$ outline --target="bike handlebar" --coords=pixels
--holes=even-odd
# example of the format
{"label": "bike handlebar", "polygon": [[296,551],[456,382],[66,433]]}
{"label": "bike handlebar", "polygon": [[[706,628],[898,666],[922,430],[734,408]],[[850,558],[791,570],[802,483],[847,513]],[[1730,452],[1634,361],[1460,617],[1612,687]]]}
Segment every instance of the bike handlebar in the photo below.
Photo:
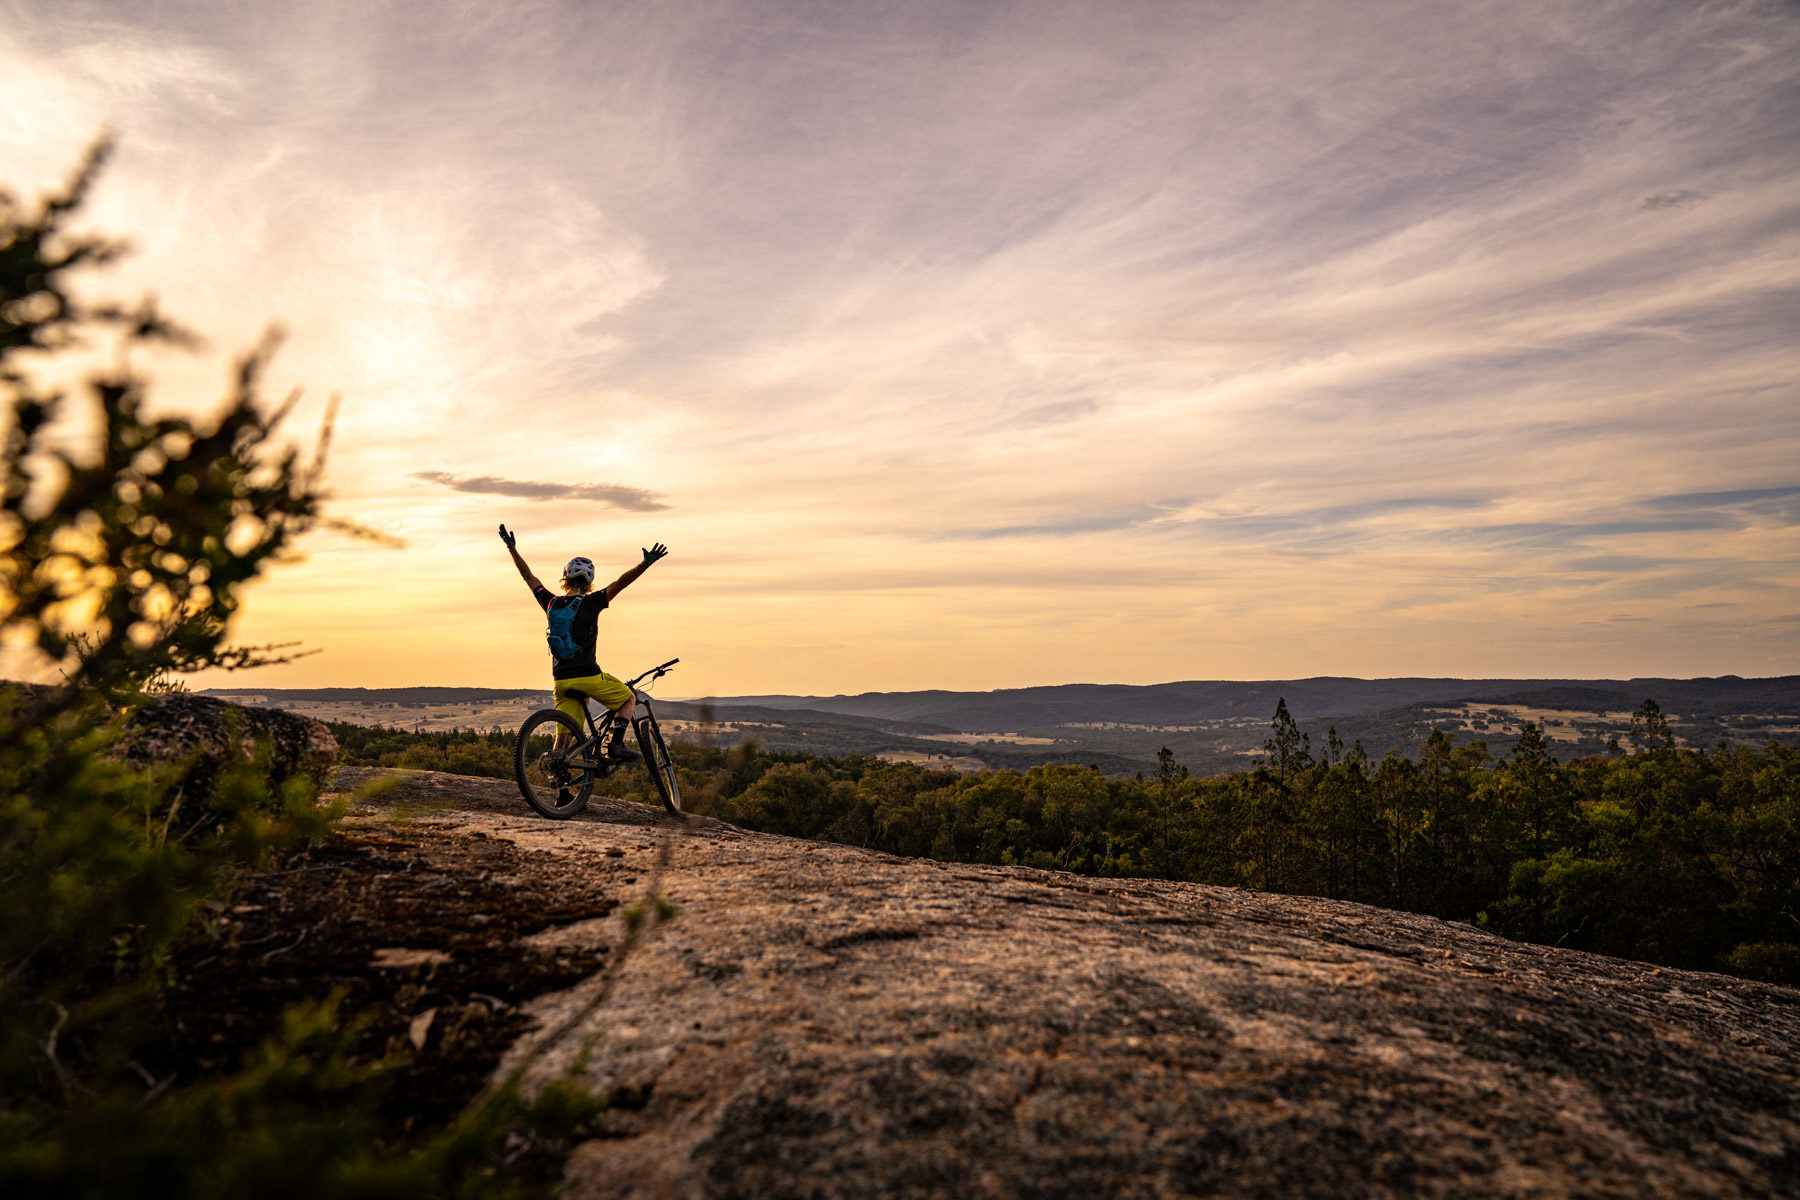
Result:
{"label": "bike handlebar", "polygon": [[635,689],[640,682],[646,678],[658,678],[679,662],[679,658],[676,658],[650,669],[627,683],[626,687]]}

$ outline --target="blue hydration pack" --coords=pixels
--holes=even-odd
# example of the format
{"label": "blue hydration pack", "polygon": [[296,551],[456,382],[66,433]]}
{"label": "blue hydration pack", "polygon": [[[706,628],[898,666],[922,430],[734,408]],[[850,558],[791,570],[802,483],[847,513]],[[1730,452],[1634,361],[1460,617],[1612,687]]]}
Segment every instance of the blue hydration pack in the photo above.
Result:
{"label": "blue hydration pack", "polygon": [[574,634],[574,624],[581,607],[583,596],[552,597],[546,610],[548,618],[548,628],[547,639],[550,651],[556,660],[565,661],[577,657],[582,650]]}

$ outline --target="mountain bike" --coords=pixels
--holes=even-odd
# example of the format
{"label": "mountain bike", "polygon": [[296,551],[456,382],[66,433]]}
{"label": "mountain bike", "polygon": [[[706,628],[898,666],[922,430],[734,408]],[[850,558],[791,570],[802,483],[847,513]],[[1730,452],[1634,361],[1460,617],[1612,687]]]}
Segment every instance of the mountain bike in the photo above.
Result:
{"label": "mountain bike", "polygon": [[[583,699],[586,731],[564,712],[554,708],[539,710],[529,715],[517,733],[514,750],[515,776],[525,801],[542,816],[565,820],[586,809],[595,781],[605,778],[628,760],[605,754],[605,734]],[[651,707],[651,697],[637,686],[647,678],[652,684],[680,661],[676,658],[644,673],[626,684],[637,700],[636,714],[631,721],[644,762],[666,810],[673,815],[681,813],[677,773]],[[569,744],[560,751],[554,747],[558,734],[567,734]]]}

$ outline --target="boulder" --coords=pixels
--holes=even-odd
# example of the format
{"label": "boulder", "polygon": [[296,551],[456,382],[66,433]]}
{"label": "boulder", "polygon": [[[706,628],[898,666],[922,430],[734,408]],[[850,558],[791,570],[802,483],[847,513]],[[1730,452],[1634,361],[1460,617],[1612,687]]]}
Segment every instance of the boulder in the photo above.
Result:
{"label": "boulder", "polygon": [[301,774],[322,782],[335,762],[338,746],[329,728],[319,721],[275,709],[249,708],[190,693],[172,693],[151,697],[128,714],[116,752],[120,760],[134,766],[145,767],[191,760],[181,784],[193,796],[209,795],[220,770],[235,753],[266,756],[268,783],[274,788]]}

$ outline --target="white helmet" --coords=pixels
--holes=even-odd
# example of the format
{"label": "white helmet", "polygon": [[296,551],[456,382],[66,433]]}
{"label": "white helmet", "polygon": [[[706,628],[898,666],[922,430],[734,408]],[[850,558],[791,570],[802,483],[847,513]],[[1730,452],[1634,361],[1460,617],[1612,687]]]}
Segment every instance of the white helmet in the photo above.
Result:
{"label": "white helmet", "polygon": [[564,580],[571,583],[584,584],[591,584],[595,577],[595,566],[592,560],[585,557],[578,556],[569,560],[564,569],[563,574]]}

